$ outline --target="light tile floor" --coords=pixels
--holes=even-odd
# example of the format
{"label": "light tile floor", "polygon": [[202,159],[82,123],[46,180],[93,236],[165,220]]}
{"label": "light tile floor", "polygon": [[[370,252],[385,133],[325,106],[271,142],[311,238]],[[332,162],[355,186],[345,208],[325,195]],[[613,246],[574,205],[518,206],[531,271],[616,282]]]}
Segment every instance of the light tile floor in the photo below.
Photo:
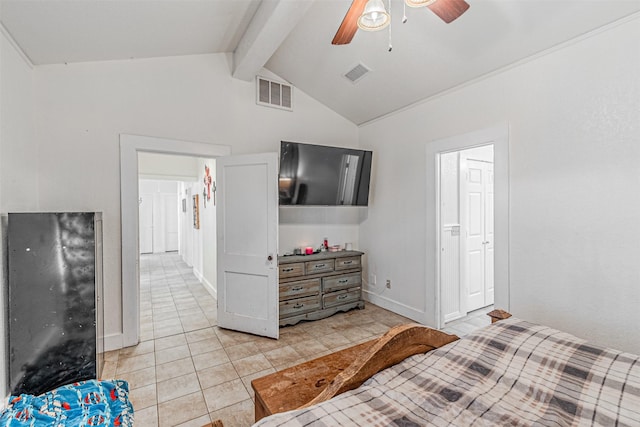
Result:
{"label": "light tile floor", "polygon": [[[131,399],[134,406],[136,427],[153,426],[201,426],[220,418],[226,427],[251,425],[254,417],[253,393],[250,383],[253,379],[381,335],[393,326],[412,321],[371,304],[366,304],[365,309],[340,313],[326,319],[281,328],[279,341],[217,328],[216,320],[216,301],[199,282],[177,253],[141,256],[141,342],[136,346],[106,353],[102,378],[120,378],[129,381]],[[456,321],[446,326],[445,331],[461,335],[490,322],[481,320],[481,314],[473,313],[468,322]]]}
{"label": "light tile floor", "polygon": [[450,334],[454,334],[460,337],[464,336],[482,327],[487,326],[491,323],[491,319],[486,315],[495,308],[491,305],[486,307],[478,309],[467,314],[467,316],[450,322],[446,323],[444,328],[442,330]]}

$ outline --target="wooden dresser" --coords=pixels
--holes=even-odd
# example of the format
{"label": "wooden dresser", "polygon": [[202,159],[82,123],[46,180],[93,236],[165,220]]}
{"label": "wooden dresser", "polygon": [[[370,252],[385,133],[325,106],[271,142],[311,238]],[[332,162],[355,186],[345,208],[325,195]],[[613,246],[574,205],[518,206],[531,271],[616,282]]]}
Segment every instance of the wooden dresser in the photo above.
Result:
{"label": "wooden dresser", "polygon": [[361,290],[362,278],[361,258],[364,253],[357,251],[340,251],[338,252],[323,252],[311,255],[289,256],[282,256],[278,258],[279,268],[279,322],[280,326],[295,324],[302,320],[316,320],[330,316],[340,311],[346,311],[353,308],[365,308]]}

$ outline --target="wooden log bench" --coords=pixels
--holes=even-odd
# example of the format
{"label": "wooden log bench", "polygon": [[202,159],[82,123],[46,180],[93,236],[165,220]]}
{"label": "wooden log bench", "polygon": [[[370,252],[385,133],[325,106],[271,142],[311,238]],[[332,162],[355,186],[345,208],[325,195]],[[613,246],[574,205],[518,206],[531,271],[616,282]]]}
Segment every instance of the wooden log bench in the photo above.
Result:
{"label": "wooden log bench", "polygon": [[377,372],[392,366],[413,355],[427,352],[459,339],[455,336],[417,324],[395,326],[379,338],[338,351],[254,380],[251,384],[255,394],[255,420],[277,413],[303,408],[329,399],[339,394],[356,388]]}

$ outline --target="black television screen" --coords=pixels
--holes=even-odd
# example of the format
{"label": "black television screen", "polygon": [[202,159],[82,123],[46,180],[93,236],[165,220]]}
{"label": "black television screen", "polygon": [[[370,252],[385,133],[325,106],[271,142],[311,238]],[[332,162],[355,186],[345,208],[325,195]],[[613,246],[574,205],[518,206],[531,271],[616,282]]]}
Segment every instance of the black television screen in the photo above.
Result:
{"label": "black television screen", "polygon": [[372,151],[281,141],[279,188],[279,205],[346,206],[367,206],[368,202],[372,155]]}

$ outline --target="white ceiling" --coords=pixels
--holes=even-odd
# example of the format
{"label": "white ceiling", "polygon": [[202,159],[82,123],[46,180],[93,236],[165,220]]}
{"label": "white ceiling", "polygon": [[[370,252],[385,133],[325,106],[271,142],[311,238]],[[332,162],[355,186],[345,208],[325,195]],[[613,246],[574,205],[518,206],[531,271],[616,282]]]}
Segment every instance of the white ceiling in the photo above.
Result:
{"label": "white ceiling", "polygon": [[227,52],[233,51],[261,0],[196,1],[114,0],[0,0],[0,17],[5,27],[35,65],[48,64],[196,54]]}
{"label": "white ceiling", "polygon": [[[352,0],[0,0],[0,19],[4,27],[35,65],[226,52],[235,52],[236,69],[235,76],[248,79],[263,66],[355,123],[361,124],[474,79],[640,11],[640,0],[467,0],[471,7],[462,17],[447,26],[427,9],[407,9],[408,22],[402,25],[403,5],[402,0],[391,0],[393,50],[388,52],[388,32],[367,33],[359,31],[350,45],[333,47],[330,43]],[[355,85],[342,76],[359,62],[373,70]]]}

